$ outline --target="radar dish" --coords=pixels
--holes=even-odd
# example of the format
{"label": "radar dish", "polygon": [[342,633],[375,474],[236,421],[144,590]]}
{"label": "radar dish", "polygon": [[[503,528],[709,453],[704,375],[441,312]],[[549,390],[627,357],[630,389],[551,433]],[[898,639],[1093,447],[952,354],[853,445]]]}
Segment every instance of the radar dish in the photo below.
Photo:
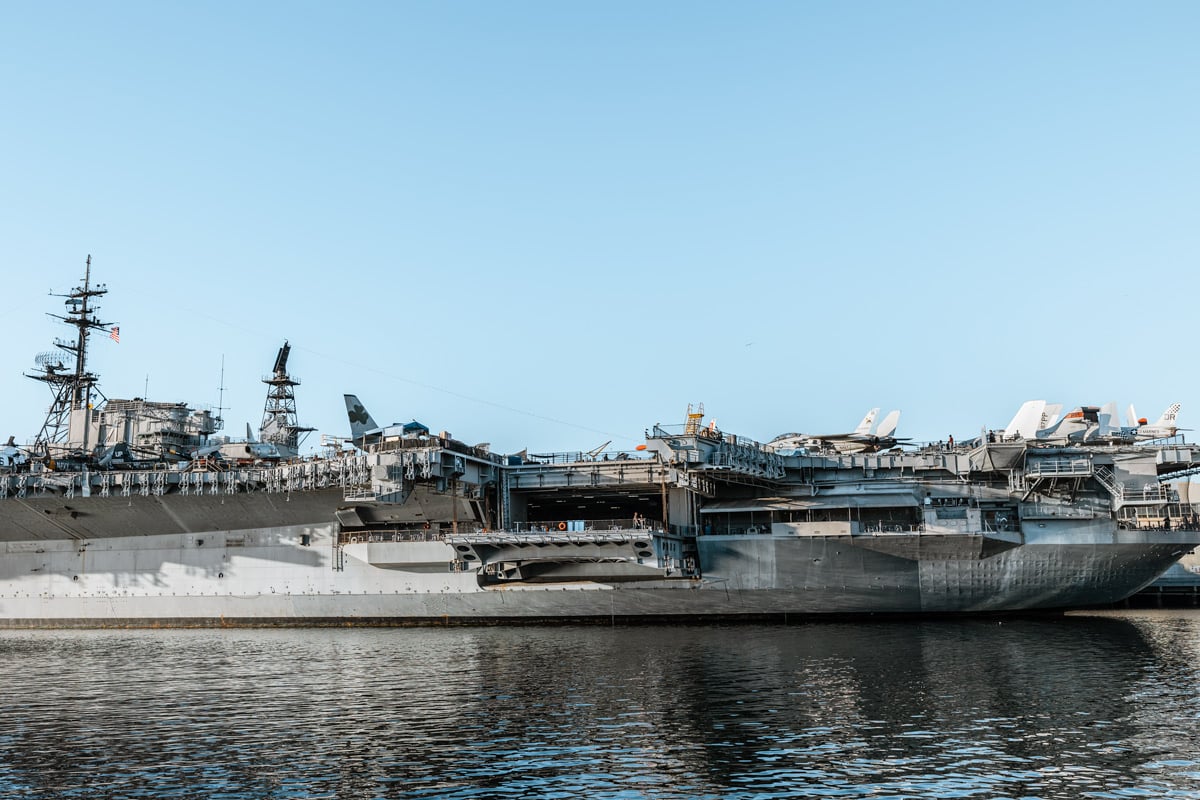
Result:
{"label": "radar dish", "polygon": [[71,357],[64,353],[53,351],[47,351],[38,354],[34,359],[36,364],[40,367],[53,370],[56,369],[62,369],[69,365]]}

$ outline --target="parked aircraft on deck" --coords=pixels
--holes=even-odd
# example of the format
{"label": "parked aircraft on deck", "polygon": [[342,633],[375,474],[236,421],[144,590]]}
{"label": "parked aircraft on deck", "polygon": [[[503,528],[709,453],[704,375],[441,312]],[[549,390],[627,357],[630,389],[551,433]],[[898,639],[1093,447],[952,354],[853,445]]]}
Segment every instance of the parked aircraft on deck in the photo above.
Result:
{"label": "parked aircraft on deck", "polygon": [[16,446],[14,436],[10,436],[8,440],[0,449],[0,469],[12,470],[20,467],[28,462],[28,456],[22,449]]}
{"label": "parked aircraft on deck", "polygon": [[1174,423],[1181,404],[1173,403],[1153,425],[1148,425],[1146,418],[1138,419],[1132,405],[1129,409],[1128,425],[1120,426],[1115,401],[1101,406],[1079,406],[1059,418],[1061,404],[1048,404],[1040,399],[1025,402],[1002,433],[1005,439],[1021,438],[1031,439],[1050,444],[1128,444],[1173,436],[1181,430]]}
{"label": "parked aircraft on deck", "polygon": [[872,408],[864,417],[855,429],[849,433],[819,434],[789,433],[778,436],[769,443],[767,447],[781,454],[807,449],[831,448],[841,453],[874,452],[893,447],[909,440],[895,437],[901,411],[895,410],[890,412],[872,429],[880,409]]}
{"label": "parked aircraft on deck", "polygon": [[386,439],[425,434],[429,433],[428,427],[414,420],[408,423],[393,423],[387,426],[378,425],[362,403],[355,395],[345,393],[344,398],[351,431],[351,444],[365,451],[369,445],[377,444]]}

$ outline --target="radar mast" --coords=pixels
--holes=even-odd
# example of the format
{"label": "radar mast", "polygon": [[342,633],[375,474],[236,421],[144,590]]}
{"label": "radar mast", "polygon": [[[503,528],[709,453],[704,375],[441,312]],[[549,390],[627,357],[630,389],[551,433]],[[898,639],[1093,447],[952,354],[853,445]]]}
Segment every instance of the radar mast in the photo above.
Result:
{"label": "radar mast", "polygon": [[[52,457],[64,454],[79,444],[86,453],[88,446],[88,418],[93,407],[93,395],[104,398],[96,387],[100,377],[87,369],[87,349],[90,332],[94,330],[112,331],[109,323],[100,321],[95,315],[99,308],[92,301],[108,292],[103,284],[93,285],[90,280],[91,255],[87,256],[83,283],[66,294],[50,294],[65,299],[65,315],[47,314],[76,329],[74,341],[58,338],[53,342],[57,350],[39,354],[34,361],[41,370],[26,376],[44,383],[50,388],[53,399],[42,427],[31,448],[38,456]],[[79,436],[71,436],[74,425],[79,427]]]}
{"label": "radar mast", "polygon": [[300,384],[300,380],[289,375],[287,371],[287,363],[291,345],[286,341],[278,352],[272,375],[262,379],[269,386],[260,430],[260,438],[262,442],[275,444],[287,458],[298,454],[302,436],[316,429],[299,425],[296,409],[294,387]]}

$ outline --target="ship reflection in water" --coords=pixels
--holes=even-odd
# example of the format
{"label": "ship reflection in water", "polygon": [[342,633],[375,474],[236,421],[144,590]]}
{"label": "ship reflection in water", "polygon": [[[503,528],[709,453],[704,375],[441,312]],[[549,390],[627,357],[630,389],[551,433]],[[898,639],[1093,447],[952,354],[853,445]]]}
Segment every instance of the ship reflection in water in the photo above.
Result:
{"label": "ship reflection in water", "polygon": [[1073,614],[1061,618],[838,622],[791,626],[599,627],[308,630],[7,632],[0,634],[0,679],[5,687],[0,737],[0,796],[29,798],[106,797],[308,798],[473,797],[1040,797],[1200,796],[1200,743],[1192,733],[1200,711],[1200,612]]}

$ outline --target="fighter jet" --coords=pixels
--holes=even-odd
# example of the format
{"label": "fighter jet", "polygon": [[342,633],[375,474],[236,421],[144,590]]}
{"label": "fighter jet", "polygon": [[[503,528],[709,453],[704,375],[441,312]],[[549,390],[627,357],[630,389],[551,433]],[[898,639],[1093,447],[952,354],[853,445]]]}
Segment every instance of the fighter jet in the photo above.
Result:
{"label": "fighter jet", "polygon": [[278,462],[285,459],[284,452],[274,443],[255,440],[250,424],[246,423],[246,435],[244,440],[230,440],[223,438],[193,450],[188,457],[193,460],[215,457],[230,463],[245,464]]}
{"label": "fighter jet", "polygon": [[792,454],[805,449],[831,448],[840,453],[851,453],[874,452],[896,446],[909,440],[894,437],[901,411],[895,410],[888,413],[872,432],[872,427],[879,412],[880,408],[872,408],[864,417],[855,429],[848,433],[818,434],[789,433],[778,436],[767,445],[769,449],[782,454]]}
{"label": "fighter jet", "polygon": [[15,436],[10,436],[5,444],[0,449],[0,470],[16,470],[28,462],[28,456],[23,450],[15,445]]}
{"label": "fighter jet", "polygon": [[429,431],[428,427],[414,420],[408,423],[393,423],[387,427],[378,425],[362,403],[355,395],[345,394],[344,397],[351,430],[351,444],[365,451],[369,445],[381,443],[384,439],[396,439],[407,436],[427,435]]}
{"label": "fighter jet", "polygon": [[1145,419],[1138,419],[1132,405],[1129,410],[1129,426],[1120,426],[1115,401],[1101,406],[1079,406],[1060,418],[1061,404],[1048,404],[1039,399],[1025,402],[1004,431],[1005,438],[1026,438],[1049,444],[1130,444],[1140,441],[1173,436],[1180,430],[1174,423],[1180,404],[1173,404],[1152,427],[1147,425]]}
{"label": "fighter jet", "polygon": [[1053,427],[1038,431],[1037,438],[1044,441],[1101,444],[1129,444],[1153,439],[1168,438],[1175,435],[1181,430],[1174,424],[1181,404],[1172,404],[1153,425],[1147,425],[1145,419],[1138,419],[1132,405],[1129,410],[1129,426],[1120,426],[1115,402],[1110,402],[1101,407],[1083,406],[1075,409]]}
{"label": "fighter jet", "polygon": [[1052,443],[1101,443],[1104,429],[1100,419],[1101,408],[1097,406],[1080,406],[1067,413],[1053,425],[1038,429],[1033,438],[1041,442]]}
{"label": "fighter jet", "polygon": [[1135,429],[1137,439],[1144,440],[1167,438],[1177,435],[1178,431],[1185,430],[1176,426],[1177,415],[1181,408],[1181,403],[1172,403],[1153,425],[1147,425],[1146,418],[1138,418],[1133,405],[1129,405],[1127,421],[1129,426]]}

